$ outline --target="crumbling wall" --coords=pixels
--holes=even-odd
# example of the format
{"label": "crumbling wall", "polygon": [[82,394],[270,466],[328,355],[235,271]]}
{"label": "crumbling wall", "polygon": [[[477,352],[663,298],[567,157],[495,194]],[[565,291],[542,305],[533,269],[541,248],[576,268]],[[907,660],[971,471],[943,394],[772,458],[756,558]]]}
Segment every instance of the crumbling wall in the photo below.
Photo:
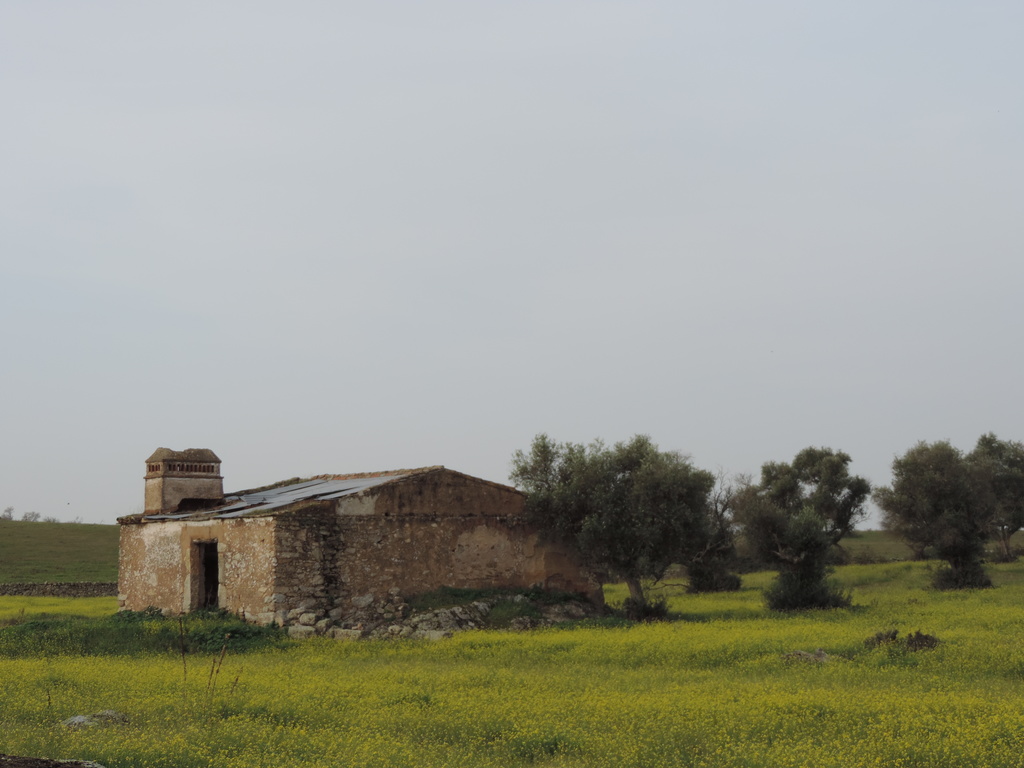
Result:
{"label": "crumbling wall", "polygon": [[336,565],[339,604],[370,594],[380,597],[395,588],[407,596],[447,586],[470,588],[528,588],[534,586],[599,595],[599,587],[566,550],[544,540],[523,518],[524,496],[514,489],[445,470],[415,476],[406,481],[387,485],[358,497],[341,499],[336,506],[341,545]]}
{"label": "crumbling wall", "polygon": [[141,610],[153,606],[169,613],[187,612],[197,607],[199,574],[197,569],[195,543],[216,541],[219,571],[218,606],[252,620],[265,611],[273,595],[274,547],[274,519],[270,517],[229,520],[137,522],[121,524],[119,566],[119,604],[122,609]]}

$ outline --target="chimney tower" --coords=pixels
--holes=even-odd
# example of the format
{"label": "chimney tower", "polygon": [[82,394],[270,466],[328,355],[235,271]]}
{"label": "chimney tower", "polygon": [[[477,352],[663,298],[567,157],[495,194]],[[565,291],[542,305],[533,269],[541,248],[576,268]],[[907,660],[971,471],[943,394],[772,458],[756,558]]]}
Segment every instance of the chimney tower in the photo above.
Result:
{"label": "chimney tower", "polygon": [[187,449],[181,452],[160,447],[146,461],[147,471],[145,477],[145,515],[172,513],[181,510],[202,508],[223,498],[223,479],[220,473],[221,461],[211,449]]}

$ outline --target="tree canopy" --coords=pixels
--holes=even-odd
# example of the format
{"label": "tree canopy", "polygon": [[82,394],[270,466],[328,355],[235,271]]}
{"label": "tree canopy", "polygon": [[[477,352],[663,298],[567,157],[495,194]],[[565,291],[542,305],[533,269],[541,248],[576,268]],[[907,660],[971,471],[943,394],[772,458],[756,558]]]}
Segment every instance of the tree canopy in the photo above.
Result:
{"label": "tree canopy", "polygon": [[692,465],[688,458],[674,451],[660,451],[647,435],[639,435],[609,447],[597,440],[589,445],[555,442],[543,433],[535,438],[528,452],[518,451],[513,455],[511,479],[527,494],[526,513],[540,528],[574,546],[590,569],[604,582],[610,577],[622,578],[629,587],[631,599],[642,605],[646,603],[642,581],[661,579],[670,564],[685,561],[696,549],[704,547],[710,535],[706,511],[707,497],[715,481],[711,474]]}
{"label": "tree canopy", "polygon": [[1014,441],[1002,441],[992,433],[986,433],[979,438],[974,449],[967,458],[981,473],[989,486],[986,501],[991,507],[990,534],[998,542],[1000,558],[1007,562],[1016,558],[1011,546],[1011,537],[1024,526],[1024,444]]}
{"label": "tree canopy", "polygon": [[730,478],[720,469],[714,486],[708,495],[705,510],[706,523],[705,538],[701,545],[694,545],[685,563],[689,580],[687,591],[691,593],[734,591],[741,587],[741,579],[733,570],[736,564],[736,543],[734,515],[736,498],[743,486],[743,478]]}
{"label": "tree canopy", "polygon": [[992,585],[982,565],[985,543],[989,535],[995,510],[991,495],[992,468],[986,459],[971,460],[946,440],[932,443],[920,442],[900,457],[895,458],[892,465],[893,481],[891,486],[876,489],[874,498],[883,511],[883,525],[895,532],[920,551],[931,546],[940,558],[947,561],[948,569],[937,573],[935,585],[944,588],[984,587]]}
{"label": "tree canopy", "polygon": [[808,506],[823,520],[823,532],[832,544],[836,544],[844,537],[850,534],[865,515],[865,505],[871,494],[870,482],[849,472],[850,456],[844,452],[822,447],[808,447],[799,452],[791,463],[771,462],[763,464],[759,494],[779,511],[792,518]]}
{"label": "tree canopy", "polygon": [[849,472],[850,455],[827,448],[809,447],[798,453],[792,463],[770,462],[763,465],[760,484],[747,486],[736,501],[736,517],[743,530],[744,537],[760,558],[779,568],[779,577],[766,594],[769,607],[785,610],[832,607],[848,604],[848,598],[828,584],[828,551],[851,531],[865,515],[865,506],[871,491],[868,481]]}

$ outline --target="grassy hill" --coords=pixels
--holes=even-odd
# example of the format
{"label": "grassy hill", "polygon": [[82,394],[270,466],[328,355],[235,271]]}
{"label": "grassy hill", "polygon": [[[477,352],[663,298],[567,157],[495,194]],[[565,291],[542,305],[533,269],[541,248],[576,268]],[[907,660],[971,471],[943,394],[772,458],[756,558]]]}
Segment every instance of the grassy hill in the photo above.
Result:
{"label": "grassy hill", "polygon": [[8,521],[0,521],[0,583],[33,582],[115,582],[117,578],[118,546],[119,526],[113,525]]}
{"label": "grassy hill", "polygon": [[855,532],[841,541],[841,547],[848,554],[850,563],[865,563],[903,561],[911,559],[913,553],[908,546],[894,534],[888,531],[880,530],[865,530]]}

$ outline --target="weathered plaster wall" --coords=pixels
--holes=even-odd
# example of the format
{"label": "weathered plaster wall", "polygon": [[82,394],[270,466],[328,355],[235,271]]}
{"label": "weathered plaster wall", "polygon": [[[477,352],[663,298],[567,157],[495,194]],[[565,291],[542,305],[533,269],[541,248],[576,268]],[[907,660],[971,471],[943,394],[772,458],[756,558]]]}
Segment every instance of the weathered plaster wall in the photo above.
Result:
{"label": "weathered plaster wall", "polygon": [[119,605],[122,609],[141,610],[151,606],[174,612],[181,610],[185,561],[182,555],[180,543],[182,525],[177,523],[146,524],[121,524],[119,551]]}
{"label": "weathered plaster wall", "polygon": [[220,596],[220,607],[239,614],[249,620],[256,620],[259,614],[264,613],[274,592],[274,572],[276,521],[272,518],[250,518],[238,520],[213,521],[215,526],[219,524],[222,532],[217,534],[222,577]]}
{"label": "weathered plaster wall", "polygon": [[274,553],[274,518],[245,518],[236,520],[138,522],[121,526],[119,569],[119,603],[123,609],[140,610],[153,606],[172,614],[192,610],[198,603],[198,575],[195,542],[216,541],[220,573],[218,603],[220,607],[254,620],[265,611],[273,594]]}
{"label": "weathered plaster wall", "polygon": [[215,500],[223,498],[223,482],[221,477],[202,473],[194,474],[166,475],[147,476],[145,480],[145,509],[148,513],[171,512],[175,510],[182,499],[190,498]]}

